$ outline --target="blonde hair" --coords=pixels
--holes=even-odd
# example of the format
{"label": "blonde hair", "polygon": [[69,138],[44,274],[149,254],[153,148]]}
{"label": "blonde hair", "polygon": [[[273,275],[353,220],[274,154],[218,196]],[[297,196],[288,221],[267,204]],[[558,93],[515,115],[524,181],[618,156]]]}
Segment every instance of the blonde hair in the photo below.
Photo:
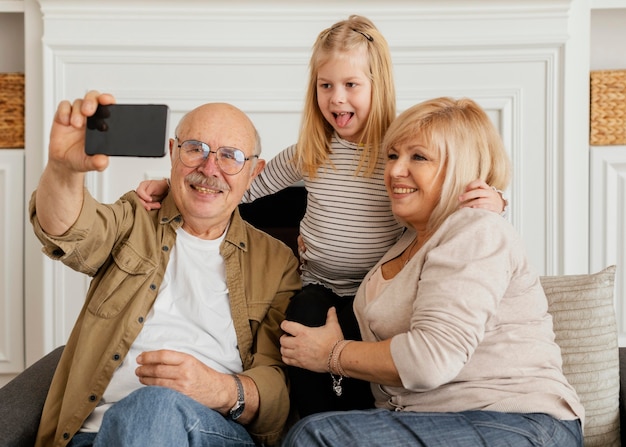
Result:
{"label": "blonde hair", "polygon": [[319,108],[317,98],[317,75],[320,67],[335,54],[349,52],[362,47],[366,48],[372,92],[370,112],[361,136],[363,148],[355,174],[363,172],[369,177],[374,171],[380,155],[384,134],[396,115],[395,92],[390,51],[386,40],[370,20],[364,17],[353,15],[346,20],[340,21],[320,33],[314,45],[309,66],[310,74],[295,160],[298,167],[312,178],[316,178],[318,169],[327,163],[331,149],[330,145],[333,129],[323,116]]}
{"label": "blonde hair", "polygon": [[510,179],[510,162],[499,133],[483,109],[473,100],[465,98],[456,100],[451,98],[443,97],[422,102],[401,113],[388,129],[383,144],[383,149],[386,153],[392,147],[412,140],[417,135],[438,152],[440,163],[439,172],[444,171],[444,179],[440,199],[430,216],[429,225],[429,232],[434,232],[448,216],[458,209],[458,196],[463,193],[467,184],[476,179],[482,179],[489,185],[501,190],[508,186]]}

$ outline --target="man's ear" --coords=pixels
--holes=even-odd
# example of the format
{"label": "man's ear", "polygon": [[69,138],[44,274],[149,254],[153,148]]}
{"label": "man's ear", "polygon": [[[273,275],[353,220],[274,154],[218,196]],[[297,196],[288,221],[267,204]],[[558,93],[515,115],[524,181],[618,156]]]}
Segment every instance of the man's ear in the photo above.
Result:
{"label": "man's ear", "polygon": [[171,161],[172,161],[173,151],[175,147],[175,139],[171,138],[169,140],[169,153]]}
{"label": "man's ear", "polygon": [[253,179],[259,175],[262,171],[264,168],[266,164],[266,161],[263,159],[258,159],[253,173],[252,178]]}
{"label": "man's ear", "polygon": [[258,159],[255,166],[253,171],[249,179],[247,189],[249,188],[253,180],[261,173],[265,166],[266,162],[262,159]]}

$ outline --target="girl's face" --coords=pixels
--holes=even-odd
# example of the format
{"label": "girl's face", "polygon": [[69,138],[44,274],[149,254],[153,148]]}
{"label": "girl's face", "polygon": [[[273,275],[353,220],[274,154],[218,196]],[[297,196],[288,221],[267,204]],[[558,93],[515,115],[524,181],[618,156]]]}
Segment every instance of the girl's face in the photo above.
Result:
{"label": "girl's face", "polygon": [[418,231],[425,231],[433,210],[439,202],[445,173],[443,169],[439,171],[440,163],[438,150],[430,147],[420,135],[415,138],[395,145],[388,150],[385,168],[385,183],[392,206],[392,210],[395,215]]}
{"label": "girl's face", "polygon": [[317,75],[317,97],[318,105],[324,117],[331,125],[341,138],[356,143],[360,143],[361,134],[367,121],[371,106],[371,82],[368,75],[369,67],[366,48],[362,47],[349,52],[333,53],[327,61],[319,67]]}

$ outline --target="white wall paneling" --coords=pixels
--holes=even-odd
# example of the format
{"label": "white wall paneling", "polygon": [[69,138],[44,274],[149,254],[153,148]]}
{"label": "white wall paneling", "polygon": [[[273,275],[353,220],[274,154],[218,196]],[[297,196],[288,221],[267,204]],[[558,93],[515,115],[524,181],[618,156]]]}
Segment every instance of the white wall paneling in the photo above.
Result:
{"label": "white wall paneling", "polygon": [[626,346],[626,235],[623,230],[626,226],[626,146],[603,146],[601,147],[592,147],[590,153],[590,183],[592,200],[590,210],[590,242],[592,248],[590,252],[590,271],[597,271],[609,265],[617,265],[615,297],[620,346]]}
{"label": "white wall paneling", "polygon": [[24,149],[12,149],[10,150],[0,150],[0,244],[1,248],[0,253],[0,374],[18,373],[24,368],[23,295],[23,223],[24,219],[23,206],[24,182]]}
{"label": "white wall paneling", "polygon": [[[40,0],[44,24],[44,54],[43,135],[47,135],[56,104],[62,99],[78,97],[93,88],[114,93],[120,103],[158,102],[171,105],[172,129],[183,113],[206,101],[228,101],[248,112],[261,133],[266,159],[296,141],[312,43],[321,30],[354,13],[370,17],[388,39],[393,57],[399,112],[423,99],[443,95],[472,97],[485,107],[500,130],[513,161],[514,179],[508,194],[512,203],[509,219],[524,237],[532,263],[544,274],[580,273],[588,270],[587,174],[588,170],[588,110],[575,104],[588,103],[588,6],[579,0],[485,0],[468,2],[391,0],[382,4],[378,0],[296,2],[277,0],[261,2],[237,0],[212,1],[182,0],[177,2],[137,0],[84,1],[76,0]],[[44,325],[45,350],[63,343],[84,296],[86,282],[56,264],[50,276],[45,276],[41,299],[51,303],[44,318],[55,323]],[[89,175],[87,186],[99,200],[111,201],[143,179],[168,175],[168,159],[113,160],[106,173]]]}

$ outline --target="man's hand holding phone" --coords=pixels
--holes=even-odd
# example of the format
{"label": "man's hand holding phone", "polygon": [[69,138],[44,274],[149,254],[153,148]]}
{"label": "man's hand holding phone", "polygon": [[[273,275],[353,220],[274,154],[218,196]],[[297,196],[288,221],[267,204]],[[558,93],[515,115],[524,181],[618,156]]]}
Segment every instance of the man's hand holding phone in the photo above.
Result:
{"label": "man's hand holding phone", "polygon": [[90,91],[82,99],[77,99],[71,103],[66,100],[59,103],[54,118],[51,130],[48,156],[50,169],[58,170],[60,174],[69,176],[73,173],[84,173],[90,171],[101,171],[107,168],[109,162],[107,156],[101,155],[90,157],[85,152],[85,131],[87,118],[95,113],[97,108],[101,105],[107,105],[115,103],[115,98],[109,94],[102,94],[97,91]]}

